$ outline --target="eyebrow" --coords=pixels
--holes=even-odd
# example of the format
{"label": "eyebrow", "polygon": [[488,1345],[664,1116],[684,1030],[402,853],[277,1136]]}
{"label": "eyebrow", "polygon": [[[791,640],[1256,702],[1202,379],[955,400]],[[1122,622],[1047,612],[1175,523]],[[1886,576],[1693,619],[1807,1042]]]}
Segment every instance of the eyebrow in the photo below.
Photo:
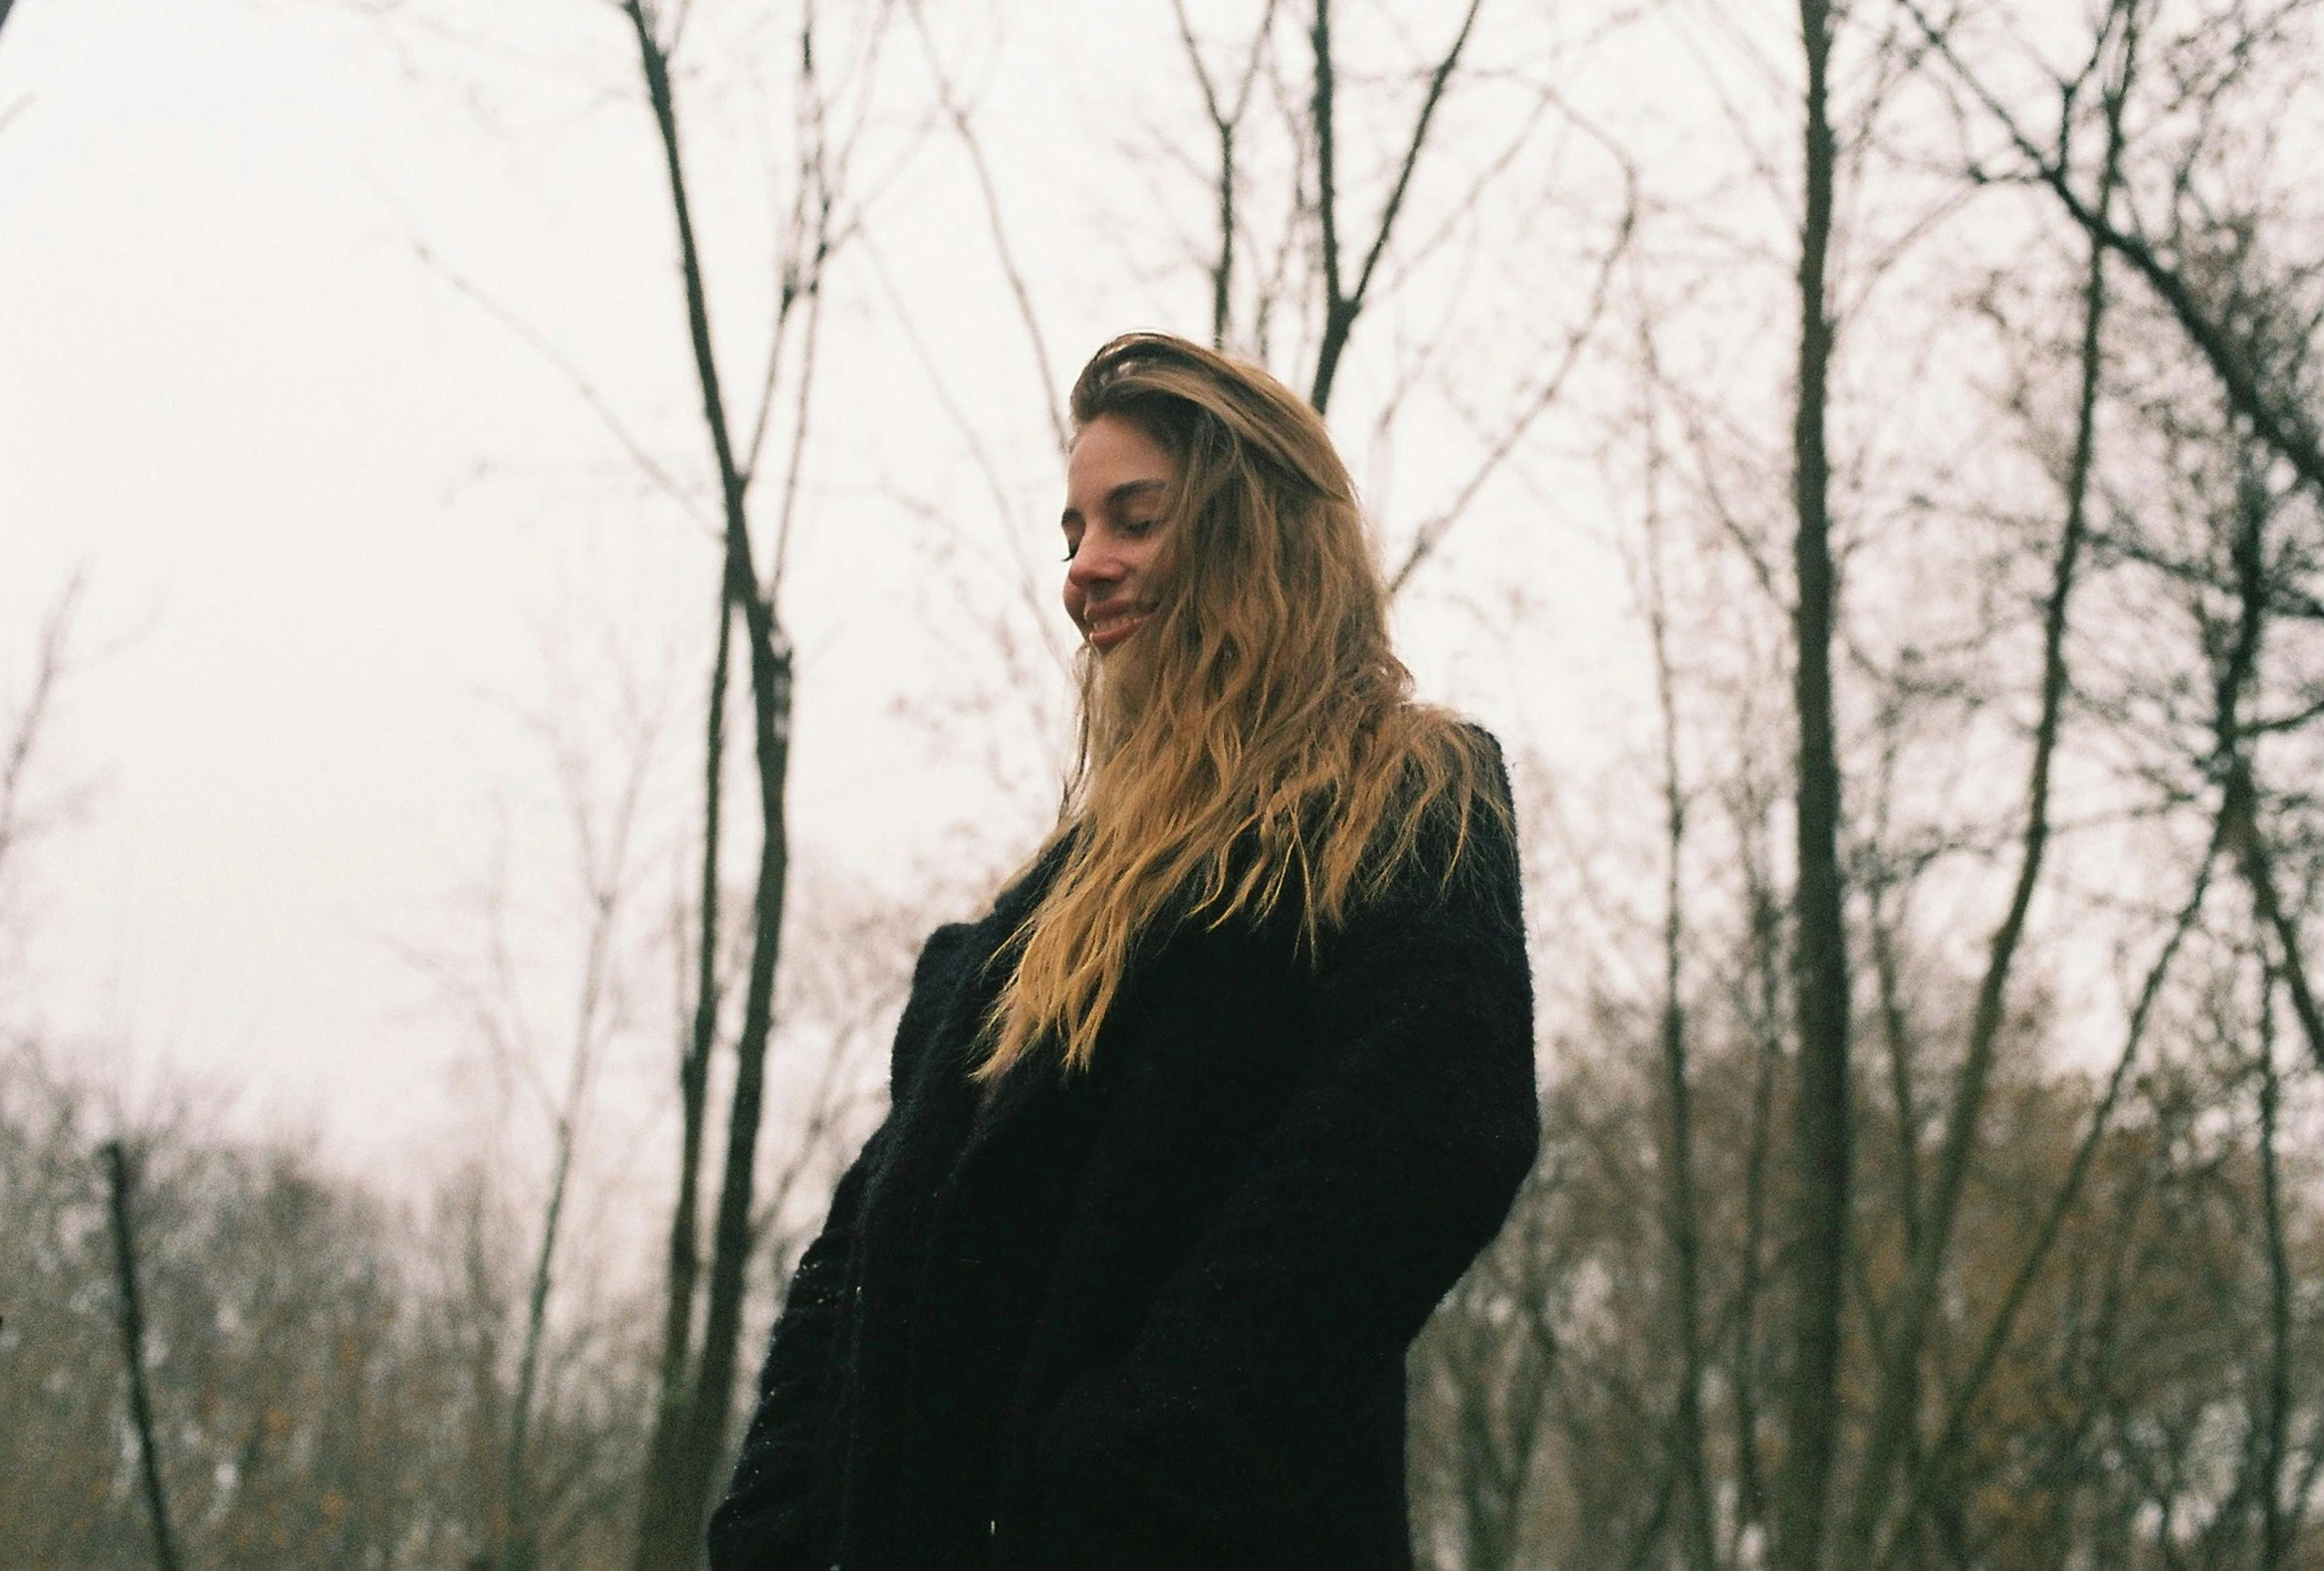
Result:
{"label": "eyebrow", "polygon": [[[1110,511],[1136,495],[1167,489],[1169,481],[1159,478],[1143,478],[1129,481],[1116,485],[1105,494],[1104,504]],[[1060,526],[1082,519],[1079,511],[1068,506],[1060,516]]]}

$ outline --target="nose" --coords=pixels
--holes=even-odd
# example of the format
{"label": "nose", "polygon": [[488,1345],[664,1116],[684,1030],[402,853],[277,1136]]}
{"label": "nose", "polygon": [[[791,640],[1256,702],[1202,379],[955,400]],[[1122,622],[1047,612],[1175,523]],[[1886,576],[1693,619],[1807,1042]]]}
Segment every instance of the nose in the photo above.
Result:
{"label": "nose", "polygon": [[1115,582],[1122,574],[1122,565],[1106,532],[1092,529],[1084,537],[1067,565],[1066,583],[1084,592]]}

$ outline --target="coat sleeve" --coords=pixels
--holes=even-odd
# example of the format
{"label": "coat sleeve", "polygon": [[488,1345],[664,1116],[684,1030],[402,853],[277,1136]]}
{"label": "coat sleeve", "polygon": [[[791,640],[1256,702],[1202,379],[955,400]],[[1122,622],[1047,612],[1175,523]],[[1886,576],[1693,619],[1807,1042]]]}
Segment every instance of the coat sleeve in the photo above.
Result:
{"label": "coat sleeve", "polygon": [[1406,887],[1334,944],[1319,979],[1310,1064],[1253,1168],[1188,1258],[1165,1279],[1128,1354],[1069,1387],[1038,1439],[1040,1558],[1047,1565],[1149,1571],[1246,1565],[1251,1546],[1298,1541],[1298,1523],[1331,1506],[1336,1442],[1400,1387],[1403,1354],[1438,1301],[1501,1225],[1537,1149],[1530,979],[1524,950],[1514,842],[1490,812],[1478,812],[1456,876],[1443,879],[1447,856],[1424,857]]}
{"label": "coat sleeve", "polygon": [[890,1069],[890,1113],[837,1184],[823,1228],[803,1255],[794,1275],[760,1377],[757,1402],[727,1494],[712,1515],[707,1532],[712,1571],[784,1571],[813,1565],[813,1527],[810,1508],[816,1455],[825,1442],[832,1349],[847,1313],[852,1260],[865,1188],[879,1168],[896,1118],[891,1109],[908,1098],[935,1011],[939,1010],[968,930],[957,924],[939,928],[923,948],[894,1041]]}
{"label": "coat sleeve", "polygon": [[813,1543],[808,1508],[814,1460],[825,1416],[824,1390],[830,1351],[841,1315],[856,1223],[866,1176],[875,1165],[884,1128],[874,1135],[837,1185],[824,1227],[803,1255],[796,1270],[760,1377],[757,1403],[726,1497],[713,1513],[708,1530],[709,1561],[714,1571],[783,1571],[810,1566]]}

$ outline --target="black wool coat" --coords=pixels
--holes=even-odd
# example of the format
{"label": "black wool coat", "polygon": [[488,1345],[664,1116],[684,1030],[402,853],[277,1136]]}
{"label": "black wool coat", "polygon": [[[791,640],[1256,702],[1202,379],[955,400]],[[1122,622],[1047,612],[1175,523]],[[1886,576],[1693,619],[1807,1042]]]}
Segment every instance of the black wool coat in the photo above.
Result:
{"label": "black wool coat", "polygon": [[1067,1075],[1041,1056],[1020,1061],[986,1100],[966,1077],[997,979],[988,964],[1045,889],[1055,851],[978,922],[940,927],[925,945],[894,1042],[890,1114],[837,1186],[825,1228],[802,1258],[774,1337],[734,1480],[709,1529],[715,1571],[1380,1571],[1412,1565],[1405,1491],[1405,1351],[1433,1307],[1502,1223],[1537,1146],[1530,995],[1513,843],[1481,811],[1449,885],[1445,837],[1424,844],[1389,896],[1302,957],[1284,920],[1215,930],[1187,923],[1143,953],[1104,1024],[1088,1071]]}

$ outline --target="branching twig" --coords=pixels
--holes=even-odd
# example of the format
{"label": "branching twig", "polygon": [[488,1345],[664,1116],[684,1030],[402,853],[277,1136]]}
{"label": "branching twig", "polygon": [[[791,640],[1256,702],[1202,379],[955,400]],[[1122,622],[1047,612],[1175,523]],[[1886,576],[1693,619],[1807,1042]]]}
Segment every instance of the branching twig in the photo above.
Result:
{"label": "branching twig", "polygon": [[73,627],[86,580],[78,571],[69,579],[42,622],[32,678],[24,700],[10,719],[11,732],[0,744],[0,888],[4,888],[11,855],[44,826],[33,818],[27,805],[32,770],[59,691],[69,673]]}
{"label": "branching twig", "polygon": [[2046,152],[1954,50],[1950,37],[1912,0],[1899,0],[1941,58],[1992,117],[2030,167],[2032,179],[2052,192],[2071,220],[2093,239],[2128,263],[2164,304],[2213,373],[2233,410],[2324,500],[2324,445],[2313,422],[2293,400],[2277,401],[2262,384],[2262,369],[2251,363],[2247,345],[2235,341],[2221,322],[2199,300],[2182,272],[2166,264],[2145,235],[2119,227],[2075,191],[2065,161]]}
{"label": "branching twig", "polygon": [[[2049,801],[2053,767],[2069,685],[2065,648],[2076,571],[2086,539],[2090,485],[2094,466],[2107,303],[2105,248],[2092,243],[2085,277],[2077,417],[2071,458],[2064,482],[2064,516],[2044,618],[2039,701],[2017,874],[2007,910],[1992,935],[1932,1184],[1927,1217],[1916,1219],[1915,1238],[1881,1375],[1843,1553],[1858,1562],[1871,1550],[1889,1494],[1887,1481],[1911,1443],[1929,1323],[1936,1312],[1947,1258],[1994,1064],[2012,971],[2050,836]],[[2124,31],[2117,74],[2107,96],[2108,142],[2096,208],[2106,213],[2119,180],[2124,146],[2123,110],[2137,70],[2136,22]]]}
{"label": "branching twig", "polygon": [[1253,32],[1251,48],[1230,107],[1225,106],[1199,49],[1183,0],[1171,0],[1182,46],[1202,97],[1206,112],[1219,143],[1220,163],[1217,181],[1219,248],[1217,260],[1210,270],[1213,284],[1212,346],[1225,349],[1230,319],[1238,227],[1236,138],[1248,109],[1274,23],[1278,0],[1266,0],[1260,19]]}
{"label": "branching twig", "polygon": [[1315,0],[1315,19],[1309,34],[1315,68],[1311,106],[1317,185],[1316,196],[1325,292],[1325,314],[1309,401],[1319,411],[1325,410],[1353,325],[1366,305],[1373,278],[1386,251],[1426,143],[1430,126],[1469,41],[1483,0],[1470,0],[1455,39],[1433,69],[1399,166],[1351,290],[1346,288],[1337,210],[1339,199],[1335,108],[1337,70],[1330,35],[1330,0]]}
{"label": "branching twig", "polygon": [[1059,455],[1068,449],[1071,437],[1057,399],[1058,382],[1025,275],[1010,243],[997,187],[984,148],[956,87],[944,67],[921,0],[905,0],[920,37],[940,107],[962,144],[976,178],[996,256],[1022,321],[1040,379],[1044,412]]}
{"label": "branching twig", "polygon": [[412,235],[409,240],[416,258],[533,351],[566,382],[649,482],[678,505],[698,524],[714,529],[714,520],[703,508],[699,497],[684,488],[635,436],[592,381],[557,344],[513,310],[447,262],[427,243]]}
{"label": "branching twig", "polygon": [[1628,251],[1637,216],[1634,190],[1614,239],[1604,257],[1582,322],[1568,335],[1555,366],[1520,404],[1517,411],[1448,506],[1420,526],[1400,562],[1387,578],[1388,592],[1393,598],[1460,521],[1476,497],[1543,413],[1555,404],[1606,310],[1616,269]]}

